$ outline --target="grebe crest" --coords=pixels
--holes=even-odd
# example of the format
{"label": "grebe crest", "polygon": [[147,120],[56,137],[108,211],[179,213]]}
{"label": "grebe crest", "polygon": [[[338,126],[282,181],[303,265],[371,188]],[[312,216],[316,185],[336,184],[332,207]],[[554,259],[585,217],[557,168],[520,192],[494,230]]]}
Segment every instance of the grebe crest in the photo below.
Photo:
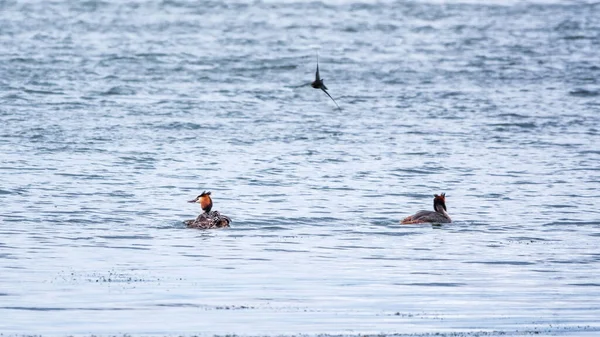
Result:
{"label": "grebe crest", "polygon": [[211,197],[210,198],[211,193],[210,191],[206,192],[207,191],[203,191],[202,194],[199,195],[193,200],[188,201],[191,203],[199,203],[201,207],[202,210],[206,213],[210,213],[210,209],[211,210],[213,205]]}
{"label": "grebe crest", "polygon": [[447,211],[447,208],[445,202],[445,193],[441,193],[441,195],[435,194],[434,195],[433,207],[435,211],[442,213],[441,210],[442,207],[444,211]]}

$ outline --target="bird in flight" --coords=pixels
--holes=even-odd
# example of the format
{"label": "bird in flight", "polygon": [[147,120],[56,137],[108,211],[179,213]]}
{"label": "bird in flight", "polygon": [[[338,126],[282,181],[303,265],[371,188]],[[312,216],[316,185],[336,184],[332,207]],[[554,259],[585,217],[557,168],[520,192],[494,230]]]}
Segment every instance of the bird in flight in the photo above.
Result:
{"label": "bird in flight", "polygon": [[316,89],[320,89],[328,95],[335,104],[340,111],[341,111],[341,109],[337,103],[333,98],[327,91],[328,89],[323,82],[323,81],[322,77],[321,79],[319,74],[318,57],[318,52],[317,55],[317,65],[315,79],[311,84],[312,87]]}

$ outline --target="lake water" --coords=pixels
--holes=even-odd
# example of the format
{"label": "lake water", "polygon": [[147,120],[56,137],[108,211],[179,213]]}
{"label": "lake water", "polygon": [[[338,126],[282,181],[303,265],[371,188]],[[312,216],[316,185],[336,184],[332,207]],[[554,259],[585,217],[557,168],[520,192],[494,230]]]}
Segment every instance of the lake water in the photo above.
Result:
{"label": "lake water", "polygon": [[[580,1],[491,2],[483,1],[264,1],[246,2],[136,1],[7,1],[0,1],[0,332],[4,335],[126,335],[359,336],[366,334],[429,336],[562,335],[600,335],[600,4]],[[230,229],[206,231],[185,228],[182,221],[199,215],[199,206],[186,203],[204,190],[212,190],[214,209],[234,219]],[[431,209],[433,194],[445,192],[453,224],[400,226],[399,220],[421,209]],[[302,85],[313,80],[318,50],[321,74],[342,112],[323,92]]]}

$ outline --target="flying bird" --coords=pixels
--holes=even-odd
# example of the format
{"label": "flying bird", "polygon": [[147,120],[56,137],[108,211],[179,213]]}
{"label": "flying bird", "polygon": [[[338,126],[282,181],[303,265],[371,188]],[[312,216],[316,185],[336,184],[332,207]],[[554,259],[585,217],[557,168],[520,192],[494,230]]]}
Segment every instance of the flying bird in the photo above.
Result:
{"label": "flying bird", "polygon": [[341,111],[341,109],[337,103],[333,98],[327,91],[328,89],[325,85],[322,78],[320,78],[318,60],[318,52],[317,55],[317,65],[315,79],[311,84],[312,87],[316,89],[320,89],[328,95],[335,104],[340,111]]}

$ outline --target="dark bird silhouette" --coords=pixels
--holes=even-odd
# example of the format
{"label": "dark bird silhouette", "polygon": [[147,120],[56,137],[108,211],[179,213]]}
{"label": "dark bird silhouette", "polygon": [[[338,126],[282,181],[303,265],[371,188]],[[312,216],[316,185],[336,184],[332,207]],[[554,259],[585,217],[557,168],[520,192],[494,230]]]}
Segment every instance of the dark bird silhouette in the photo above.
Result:
{"label": "dark bird silhouette", "polygon": [[312,87],[316,89],[320,89],[328,95],[330,99],[334,102],[338,109],[341,111],[341,109],[337,103],[333,98],[327,91],[328,89],[325,85],[323,81],[324,80],[320,78],[318,60],[318,53],[317,56],[317,65],[315,79],[311,84]]}

